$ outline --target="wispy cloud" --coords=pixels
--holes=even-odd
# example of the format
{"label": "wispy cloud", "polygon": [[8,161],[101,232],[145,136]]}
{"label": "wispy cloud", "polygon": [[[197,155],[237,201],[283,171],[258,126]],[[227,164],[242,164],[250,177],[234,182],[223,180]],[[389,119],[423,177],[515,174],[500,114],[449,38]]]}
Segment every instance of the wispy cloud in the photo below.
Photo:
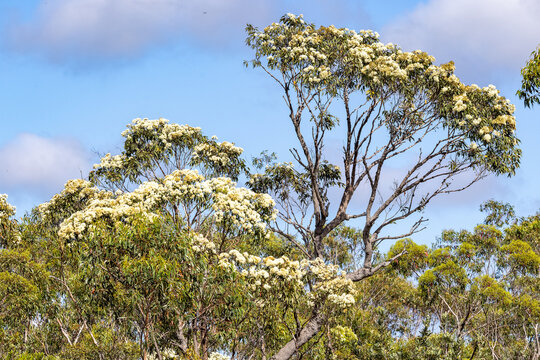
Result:
{"label": "wispy cloud", "polygon": [[10,142],[0,147],[0,192],[15,193],[23,192],[28,195],[43,196],[60,190],[63,184],[70,178],[78,178],[87,174],[90,167],[90,154],[78,143],[70,140],[45,138],[34,134],[23,133]]}
{"label": "wispy cloud", "polygon": [[75,61],[113,60],[137,56],[155,47],[175,40],[185,35],[214,44],[225,43],[232,32],[242,32],[246,22],[257,22],[262,19],[266,19],[271,3],[261,0],[78,0],[50,0],[40,3],[30,20],[12,21],[6,32],[8,45],[19,52],[43,54],[47,59],[58,62]]}
{"label": "wispy cloud", "polygon": [[362,5],[354,1],[332,2],[325,0],[298,0],[294,2],[285,0],[76,0],[42,0],[34,8],[22,10],[19,17],[10,14],[8,24],[3,30],[5,43],[10,50],[25,54],[37,55],[57,64],[93,65],[97,64],[121,62],[142,56],[153,50],[180,43],[220,49],[244,45],[244,28],[247,23],[263,26],[278,20],[285,12],[304,13],[309,21],[319,21],[323,25],[355,26],[358,22],[366,22],[369,17]]}
{"label": "wispy cloud", "polygon": [[444,62],[455,60],[458,73],[469,79],[478,79],[488,81],[498,77],[497,73],[508,71],[518,72],[540,41],[540,2],[535,0],[431,0],[418,6],[411,12],[405,14],[386,26],[382,32],[384,40],[397,43],[408,50],[421,49],[427,51],[436,56],[438,61]]}

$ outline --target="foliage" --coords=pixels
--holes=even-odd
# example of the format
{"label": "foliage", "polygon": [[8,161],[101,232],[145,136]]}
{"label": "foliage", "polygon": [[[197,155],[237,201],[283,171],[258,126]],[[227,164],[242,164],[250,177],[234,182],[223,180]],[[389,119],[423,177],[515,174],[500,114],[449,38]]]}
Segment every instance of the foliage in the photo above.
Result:
{"label": "foliage", "polygon": [[524,67],[521,71],[522,79],[522,86],[517,92],[518,97],[523,100],[526,107],[532,107],[535,103],[540,105],[540,48],[538,48],[531,53],[530,58]]}
{"label": "foliage", "polygon": [[[279,21],[260,30],[248,24],[246,44],[254,50],[254,58],[246,64],[263,70],[280,87],[299,146],[290,150],[294,161],[277,163],[268,155],[254,161],[260,172],[251,175],[249,185],[252,190],[272,194],[277,204],[279,221],[269,227],[302,253],[308,259],[338,260],[351,262],[346,277],[355,283],[396,262],[405,264],[400,271],[406,273],[421,262],[419,256],[425,250],[399,243],[393,253],[383,261],[377,260],[376,248],[382,241],[404,239],[423,229],[424,217],[416,218],[407,232],[394,234],[390,226],[421,213],[433,198],[466,189],[489,173],[512,175],[518,166],[521,154],[515,134],[514,106],[492,85],[483,88],[464,84],[454,75],[454,63],[436,65],[433,57],[421,51],[405,52],[395,45],[381,43],[374,32],[322,26],[318,27],[305,21],[302,16],[287,14]],[[274,355],[274,359],[289,359],[312,340],[331,320],[316,310],[308,322],[296,329],[294,337]],[[357,226],[362,250],[354,259],[336,258],[336,251],[327,251],[334,234],[350,224]],[[330,155],[325,149],[330,136],[343,142],[342,153]],[[337,158],[343,159],[342,166],[332,162]],[[453,271],[450,263],[447,268],[440,271]],[[388,179],[394,183],[388,187]]]}
{"label": "foliage", "polygon": [[[281,86],[300,148],[292,150],[293,162],[282,162],[265,152],[249,169],[238,146],[205,136],[200,128],[170,123],[167,119],[135,119],[122,134],[125,143],[120,154],[105,154],[85,179],[69,180],[60,192],[18,220],[5,195],[0,195],[0,357],[8,359],[191,359],[341,359],[538,358],[540,237],[539,217],[516,220],[511,206],[492,202],[483,205],[488,220],[473,231],[447,231],[433,248],[415,244],[409,237],[421,230],[426,219],[415,218],[409,231],[392,233],[392,225],[421,213],[434,197],[465,189],[488,173],[512,175],[519,164],[520,152],[515,134],[514,107],[493,87],[464,86],[454,74],[453,64],[435,65],[432,57],[422,52],[404,52],[394,45],[379,43],[376,33],[311,25],[291,14],[261,31],[248,25],[248,45],[255,50],[254,66],[262,69]],[[343,134],[343,165],[336,165],[324,148],[329,134]],[[407,166],[391,186],[385,179],[398,160]],[[396,241],[386,255],[377,250],[384,240]],[[240,179],[247,179],[247,188],[236,186]]]}

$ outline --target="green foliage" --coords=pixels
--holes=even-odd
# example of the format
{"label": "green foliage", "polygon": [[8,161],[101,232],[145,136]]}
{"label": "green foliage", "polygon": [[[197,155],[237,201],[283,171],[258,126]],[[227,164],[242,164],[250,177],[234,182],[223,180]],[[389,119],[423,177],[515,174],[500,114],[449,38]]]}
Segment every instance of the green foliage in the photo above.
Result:
{"label": "green foliage", "polygon": [[[385,256],[391,258],[407,249],[409,258],[400,258],[389,271],[377,275],[358,284],[358,296],[355,308],[334,320],[341,325],[328,328],[328,336],[321,337],[320,352],[328,349],[346,359],[419,359],[423,360],[448,359],[533,359],[539,349],[535,342],[538,335],[540,304],[540,286],[537,263],[538,251],[532,250],[538,242],[538,219],[536,215],[516,221],[509,227],[502,229],[486,224],[481,224],[473,231],[445,231],[438,242],[429,250],[408,240],[399,240]],[[417,271],[406,271],[416,262],[419,266]],[[324,355],[316,355],[314,359],[325,359]],[[346,340],[356,338],[355,344]]]}
{"label": "green foliage", "polygon": [[501,227],[505,225],[509,225],[512,221],[516,220],[515,215],[514,208],[509,204],[501,203],[493,200],[489,200],[480,206],[480,211],[488,213],[484,221],[485,224]]}
{"label": "green foliage", "polygon": [[403,255],[393,261],[392,265],[393,269],[397,270],[401,275],[409,276],[422,270],[425,266],[429,255],[427,246],[423,245],[418,245],[409,239],[400,239],[391,247],[386,258],[391,259],[403,253]]}
{"label": "green foliage", "polygon": [[24,353],[12,359],[15,360],[60,360],[60,358],[56,356],[49,356],[45,355],[42,353],[34,353],[30,354],[28,353]]}
{"label": "green foliage", "polygon": [[[60,359],[65,360],[99,360],[103,359],[118,360],[135,360],[139,359],[140,351],[137,343],[126,339],[123,334],[117,332],[118,330],[103,324],[93,326],[91,336],[89,332],[85,333],[77,343],[64,349],[60,355]],[[92,336],[96,339],[95,343]]]}
{"label": "green foliage", "polygon": [[[396,359],[532,359],[540,353],[537,342],[540,319],[540,216],[516,219],[512,206],[491,201],[480,208],[488,213],[485,223],[470,231],[445,231],[431,249],[410,239],[424,221],[421,217],[405,236],[383,236],[386,227],[422,210],[434,196],[460,190],[449,186],[453,176],[471,170],[513,175],[520,159],[512,106],[493,87],[464,86],[454,74],[453,63],[434,65],[434,58],[423,52],[404,52],[396,46],[379,43],[376,33],[310,25],[292,14],[260,31],[249,25],[247,43],[256,51],[252,64],[279,76],[301,148],[292,152],[294,163],[278,163],[274,154],[264,153],[252,163],[258,174],[249,172],[240,147],[205,136],[200,129],[163,120],[135,119],[122,134],[125,143],[119,155],[106,154],[85,179],[69,180],[61,192],[21,219],[14,219],[15,209],[0,194],[0,358],[27,360],[236,359],[270,359],[292,342],[295,348],[289,359]],[[426,135],[443,136],[419,163],[393,188],[390,197],[376,203],[383,162],[416,146],[427,144]],[[332,164],[322,151],[326,133],[347,129],[342,167]],[[348,204],[363,183],[372,191],[364,212],[348,213]],[[431,179],[439,179],[438,190],[419,196],[416,188]],[[349,99],[366,101],[367,109],[350,111]],[[383,240],[396,240],[386,255],[376,249]],[[337,117],[333,101],[345,103],[346,118]],[[235,181],[247,175],[250,189],[237,187]],[[334,207],[330,193],[341,190],[341,203]],[[387,145],[369,149],[378,139],[388,140]],[[311,145],[301,134],[310,126]],[[281,207],[278,220],[271,193]],[[351,226],[357,218],[365,222],[361,228]]]}
{"label": "green foliage", "polygon": [[[169,205],[162,207],[156,218],[135,212],[113,221],[108,217],[96,218],[90,229],[74,239],[60,236],[63,224],[70,223],[73,214],[84,212],[113,195],[81,180],[69,182],[64,191],[20,221],[8,218],[12,236],[0,253],[0,356],[9,359],[125,359],[156,358],[203,359],[216,351],[236,354],[239,359],[262,358],[279,350],[290,338],[290,329],[309,320],[315,299],[326,299],[322,308],[329,316],[320,334],[309,341],[299,354],[311,359],[457,359],[530,358],[535,350],[534,339],[540,319],[539,245],[540,223],[538,215],[516,220],[509,206],[491,202],[483,206],[489,213],[485,223],[470,231],[446,231],[431,250],[407,238],[396,241],[387,254],[374,254],[374,264],[392,260],[388,269],[354,285],[333,274],[334,269],[321,263],[316,271],[305,275],[306,282],[301,285],[287,281],[286,267],[265,267],[267,263],[298,265],[304,254],[275,234],[268,233],[262,242],[260,234],[234,230],[232,222],[224,227],[212,219],[207,200],[185,202],[209,211],[206,220],[187,225],[186,218]],[[343,271],[355,271],[357,262],[365,253],[362,231],[351,227],[339,226],[324,239],[324,257]],[[350,286],[354,287],[354,307],[337,307],[329,300],[333,296],[343,302]],[[264,280],[274,272],[280,281]]]}
{"label": "green foliage", "polygon": [[532,107],[535,103],[540,105],[540,48],[538,48],[531,53],[530,58],[524,67],[521,71],[522,79],[522,86],[517,92],[518,97],[523,100],[526,107]]}

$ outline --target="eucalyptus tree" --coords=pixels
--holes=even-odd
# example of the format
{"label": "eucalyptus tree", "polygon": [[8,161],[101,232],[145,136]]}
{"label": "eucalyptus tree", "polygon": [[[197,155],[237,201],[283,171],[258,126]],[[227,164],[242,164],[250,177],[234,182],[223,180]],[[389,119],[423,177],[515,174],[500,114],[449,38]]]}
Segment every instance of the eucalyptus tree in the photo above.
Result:
{"label": "eucalyptus tree", "polygon": [[[7,275],[20,283],[21,291],[29,297],[7,298],[14,301],[9,315],[15,314],[16,306],[34,306],[27,313],[27,330],[22,341],[21,328],[9,323],[6,328],[12,335],[14,356],[27,349],[35,356],[55,356],[86,359],[219,358],[222,351],[237,359],[269,357],[290,335],[291,326],[302,319],[291,315],[310,311],[315,302],[333,314],[354,304],[352,282],[340,276],[338,267],[318,259],[301,259],[296,250],[287,247],[267,229],[267,224],[275,218],[274,202],[269,195],[236,186],[234,181],[246,168],[240,156],[243,150],[228,142],[220,143],[203,135],[200,129],[171,123],[164,119],[135,119],[124,133],[124,150],[118,155],[106,154],[89,175],[90,181],[80,179],[68,180],[63,190],[36,208],[19,223],[13,219],[14,209],[1,197],[2,242],[8,249],[0,251],[0,259],[6,259]],[[41,264],[45,286],[37,287],[32,282],[33,260]],[[13,263],[24,261],[25,267],[14,267]],[[26,333],[33,345],[26,345]]]}
{"label": "eucalyptus tree", "polygon": [[[240,156],[243,150],[230,143],[219,143],[202,135],[200,129],[170,123],[164,119],[135,119],[124,133],[124,151],[118,155],[105,155],[89,175],[93,183],[102,186],[101,190],[89,182],[77,181],[77,187],[69,183],[61,194],[38,208],[43,217],[56,213],[64,198],[89,199],[83,206],[76,207],[58,226],[58,235],[63,241],[83,244],[81,260],[88,270],[84,276],[98,294],[105,296],[114,308],[128,307],[132,313],[127,317],[134,325],[143,358],[155,353],[159,358],[167,346],[186,355],[192,353],[205,359],[214,350],[226,351],[234,358],[240,359],[256,357],[267,358],[286,341],[293,326],[303,320],[299,314],[310,311],[315,305],[324,308],[325,313],[337,313],[355,302],[352,281],[341,275],[337,265],[325,263],[321,258],[300,258],[297,250],[284,247],[266,226],[275,218],[274,200],[267,194],[236,187],[233,181],[246,168]],[[171,313],[163,319],[161,312]]]}
{"label": "eucalyptus tree", "polygon": [[[89,175],[89,180],[69,180],[63,190],[20,222],[13,220],[13,208],[0,196],[0,275],[14,284],[21,297],[8,296],[8,287],[0,287],[8,302],[0,304],[0,323],[5,334],[17,344],[14,355],[25,351],[69,359],[189,358],[198,359],[287,359],[297,357],[325,358],[336,348],[349,359],[374,352],[354,347],[371,328],[362,326],[359,319],[372,313],[353,308],[357,302],[368,308],[377,300],[401,318],[399,328],[418,325],[419,313],[406,314],[396,306],[397,289],[414,294],[414,286],[387,273],[374,280],[372,285],[359,282],[391,266],[407,277],[420,270],[428,258],[435,274],[445,258],[427,254],[426,248],[402,239],[421,230],[426,220],[417,215],[437,196],[463,190],[489,173],[513,175],[521,158],[515,131],[514,107],[492,87],[466,86],[455,76],[453,64],[434,65],[434,58],[420,51],[404,52],[394,45],[379,43],[377,33],[308,25],[301,17],[290,15],[260,31],[248,25],[248,43],[256,52],[252,64],[265,71],[280,85],[299,146],[292,149],[293,163],[275,163],[270,156],[254,162],[262,173],[250,175],[240,147],[205,136],[199,128],[175,124],[163,119],[135,119],[123,133],[124,147],[118,155],[105,154]],[[391,316],[380,315],[376,329],[390,328],[384,335],[369,337],[389,343],[393,334]],[[343,136],[340,166],[325,148],[338,136]],[[504,261],[521,263],[520,245],[509,243]],[[375,250],[383,240],[398,240],[387,257]],[[391,225],[414,218],[409,229],[399,233],[391,232]],[[8,312],[25,319],[23,326],[1,316]],[[444,298],[462,308],[460,293]],[[243,175],[249,175],[248,189],[236,186]],[[393,289],[381,296],[377,279]],[[438,279],[425,272],[421,285]],[[426,290],[446,290],[434,281]],[[319,345],[321,329],[325,329],[325,348]],[[492,221],[505,222],[504,209]],[[456,325],[447,320],[451,334]],[[355,329],[343,326],[349,320]],[[516,281],[512,287],[526,286]]]}
{"label": "eucalyptus tree", "polygon": [[472,231],[462,231],[447,230],[433,247],[427,259],[425,272],[417,277],[419,294],[426,312],[425,327],[429,337],[446,340],[431,348],[441,357],[489,359],[538,359],[540,355],[539,337],[540,305],[539,289],[540,261],[539,235],[540,223],[537,215],[519,219],[514,217],[512,206],[490,201],[483,205],[482,209],[489,212],[485,222],[479,225]]}
{"label": "eucalyptus tree", "polygon": [[[407,249],[382,262],[374,263],[374,250],[381,241],[404,238],[421,230],[426,220],[419,215],[408,229],[398,233],[388,230],[391,226],[421,213],[433,198],[466,189],[488,174],[512,175],[518,167],[521,153],[515,133],[514,106],[492,86],[481,88],[476,85],[465,85],[455,76],[453,62],[436,66],[433,57],[422,51],[404,52],[397,45],[380,43],[377,33],[310,24],[301,17],[289,14],[261,30],[248,24],[246,42],[255,52],[254,60],[245,63],[261,69],[276,82],[282,93],[298,146],[291,149],[293,163],[269,163],[262,173],[253,175],[250,180],[251,189],[272,194],[276,200],[280,219],[271,226],[274,231],[288,241],[310,260],[324,257],[325,239],[342,224],[353,222],[361,231],[363,256],[355,270],[347,273],[346,278],[354,283],[374,274],[404,254]],[[305,344],[317,334],[329,317],[316,303],[307,321],[297,327],[289,341],[274,354],[273,359],[289,359]],[[342,145],[339,158],[328,153],[329,141],[338,139]]]}
{"label": "eucalyptus tree", "polygon": [[526,107],[531,107],[535,104],[540,104],[540,46],[534,51],[532,52],[528,61],[521,71],[522,79],[522,86],[517,92],[518,97],[523,100]]}
{"label": "eucalyptus tree", "polygon": [[[145,359],[155,356],[160,359],[174,353],[206,359],[212,349],[236,349],[233,343],[244,335],[236,322],[242,322],[246,315],[241,305],[244,298],[242,279],[234,269],[219,266],[219,254],[234,250],[238,256],[253,244],[253,248],[268,236],[264,226],[274,215],[272,199],[267,195],[236,187],[233,181],[246,168],[240,157],[242,149],[229,142],[218,143],[216,139],[204,136],[199,128],[169,123],[166,119],[135,119],[122,134],[125,138],[123,153],[116,155],[106,154],[89,175],[91,182],[81,179],[68,181],[63,191],[36,209],[38,221],[52,229],[57,242],[74,254],[77,265],[70,274],[58,278],[68,296],[64,302],[77,310],[86,307],[87,311],[79,311],[79,317],[73,327],[88,334],[94,349],[103,359],[112,357],[95,332],[108,326],[127,337],[122,341],[127,349],[115,351],[121,359],[134,342],[138,344],[140,356]],[[62,331],[72,350],[77,346],[65,326]],[[72,285],[79,284],[77,292]]]}

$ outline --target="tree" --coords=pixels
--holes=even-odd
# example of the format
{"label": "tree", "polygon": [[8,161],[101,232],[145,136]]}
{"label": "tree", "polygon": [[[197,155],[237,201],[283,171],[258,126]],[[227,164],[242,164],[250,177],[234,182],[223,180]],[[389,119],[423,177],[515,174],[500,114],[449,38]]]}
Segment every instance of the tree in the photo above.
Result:
{"label": "tree", "polygon": [[501,208],[513,213],[512,206],[490,201],[481,207],[490,210],[484,224],[478,225],[473,232],[448,230],[444,232],[439,242],[435,244],[428,258],[426,271],[418,277],[418,289],[429,317],[429,326],[434,334],[441,334],[450,340],[447,346],[441,348],[444,356],[454,358],[503,359],[538,359],[540,355],[539,336],[540,307],[539,288],[540,254],[538,244],[538,215],[516,220],[512,225],[504,227],[505,223],[493,223],[493,219],[499,217]]}
{"label": "tree", "polygon": [[[77,310],[76,329],[87,329],[93,343],[92,351],[102,358],[111,358],[111,351],[91,330],[111,327],[127,337],[119,342],[128,345],[138,342],[141,358],[147,359],[154,355],[161,360],[168,351],[206,359],[211,350],[224,348],[239,351],[234,341],[244,335],[236,323],[242,323],[246,317],[244,280],[229,266],[221,266],[220,254],[231,252],[241,259],[245,258],[238,250],[253,249],[266,236],[265,223],[274,216],[273,202],[269,196],[236,187],[231,179],[220,175],[238,176],[245,168],[239,156],[243,150],[227,142],[220,143],[203,135],[200,129],[184,125],[170,124],[168,120],[135,119],[124,133],[124,151],[118,155],[106,154],[88,177],[93,181],[70,180],[62,192],[37,208],[36,214],[41,229],[50,228],[59,248],[67,248],[78,266],[56,277],[68,295],[69,308]],[[62,331],[72,350],[75,346],[64,325]],[[126,351],[116,348],[116,358],[124,358]]]}
{"label": "tree", "polygon": [[[294,245],[309,260],[325,257],[324,240],[341,225],[354,220],[359,225],[362,236],[363,258],[357,269],[346,274],[346,279],[357,282],[376,273],[406,253],[406,249],[385,261],[374,263],[374,250],[381,241],[404,238],[421,230],[425,219],[421,217],[404,233],[388,233],[388,227],[419,213],[437,196],[464,190],[489,173],[512,175],[518,166],[521,152],[517,147],[518,141],[514,134],[515,125],[514,108],[493,86],[482,88],[475,85],[463,85],[455,75],[453,63],[434,65],[434,58],[421,51],[405,52],[392,44],[381,44],[376,33],[312,25],[305,22],[302,17],[289,14],[261,31],[248,24],[246,42],[255,52],[253,67],[262,69],[280,86],[299,147],[290,150],[295,163],[268,164],[263,173],[251,176],[250,187],[258,192],[268,192],[276,198],[280,219],[271,229]],[[288,359],[316,335],[329,317],[316,303],[306,324],[298,326],[293,337],[274,355],[272,359]],[[341,167],[331,162],[339,160],[325,152],[328,139],[339,132],[342,144]],[[390,190],[384,187],[391,171],[398,164],[402,167]]]}
{"label": "tree", "polygon": [[535,103],[540,105],[540,48],[538,48],[532,52],[529,60],[521,71],[522,79],[522,87],[517,92],[518,97],[523,100],[526,107],[532,107]]}
{"label": "tree", "polygon": [[[135,119],[123,133],[124,146],[120,154],[103,156],[87,179],[68,180],[63,190],[18,221],[5,196],[0,196],[0,337],[0,356],[10,359],[187,359],[191,360],[296,358],[326,359],[333,355],[346,359],[384,359],[384,346],[404,359],[474,354],[475,342],[483,352],[495,337],[503,337],[515,349],[520,347],[509,340],[525,325],[522,338],[532,350],[535,327],[524,318],[536,312],[537,222],[513,224],[514,238],[502,238],[501,231],[487,225],[477,234],[461,237],[448,234],[433,251],[406,238],[422,229],[425,219],[415,216],[410,229],[392,233],[391,226],[419,214],[436,196],[463,190],[489,173],[512,175],[519,164],[520,152],[514,130],[513,106],[492,87],[465,86],[453,75],[453,64],[435,66],[433,58],[422,52],[407,53],[392,45],[380,44],[375,33],[308,25],[302,18],[288,15],[262,31],[248,26],[248,43],[256,50],[253,65],[264,70],[280,84],[300,147],[292,149],[293,163],[277,163],[271,154],[253,160],[258,173],[251,173],[237,145],[205,136],[199,128],[171,123],[165,119]],[[514,211],[508,206],[492,203],[484,207],[491,212],[488,223],[499,226],[512,223]],[[342,133],[341,165],[325,150],[329,140]],[[494,258],[504,280],[478,270],[477,266]],[[504,309],[513,311],[506,331],[492,327]],[[491,301],[481,316],[467,316],[466,308],[478,309],[482,299]],[[383,240],[397,240],[386,256],[378,252],[377,247]],[[487,232],[499,234],[495,245],[482,235]],[[247,177],[248,188],[239,187],[235,182]],[[509,296],[517,299],[513,308],[506,307]],[[474,332],[478,323],[489,333]],[[495,346],[493,354],[504,353]]]}
{"label": "tree", "polygon": [[[45,355],[57,355],[64,359],[136,359],[167,358],[206,359],[219,350],[237,358],[269,357],[291,335],[290,331],[316,303],[328,313],[336,313],[354,304],[354,291],[351,281],[340,275],[338,265],[328,264],[320,259],[303,259],[297,250],[289,247],[267,230],[267,224],[275,218],[274,202],[269,195],[238,187],[225,173],[236,177],[244,168],[240,147],[205,137],[198,128],[170,124],[168,120],[135,119],[124,133],[124,150],[118,155],[106,154],[89,175],[92,182],[81,179],[69,180],[59,194],[36,208],[20,222],[12,220],[13,210],[5,200],[2,226],[18,236],[3,235],[5,239],[13,238],[0,253],[0,258],[28,251],[30,260],[38,262],[48,271],[43,306],[29,314],[29,342],[19,336],[20,331],[11,324],[6,328],[14,332],[15,355],[22,355],[22,351],[42,349]],[[344,229],[333,236],[336,243],[357,235]],[[333,249],[339,260],[347,253]]]}
{"label": "tree", "polygon": [[[219,143],[202,135],[200,129],[172,124],[165,120],[136,119],[122,135],[126,138],[123,153],[115,156],[105,155],[90,176],[94,183],[100,184],[112,191],[102,191],[85,181],[75,188],[67,183],[64,193],[39,209],[45,218],[62,204],[64,198],[80,199],[83,193],[88,200],[83,206],[70,206],[74,211],[60,222],[57,235],[65,241],[83,244],[82,263],[87,263],[92,275],[86,274],[96,289],[120,289],[120,297],[106,291],[111,308],[119,308],[119,302],[114,298],[136,298],[127,308],[134,308],[132,315],[125,314],[125,319],[134,319],[143,357],[154,352],[159,355],[168,332],[174,335],[167,344],[176,343],[185,354],[191,351],[205,360],[211,350],[225,350],[241,358],[253,356],[266,357],[279,348],[293,326],[301,320],[301,314],[318,306],[329,314],[351,306],[354,301],[352,281],[339,274],[337,265],[325,263],[321,258],[301,259],[296,249],[285,249],[279,240],[272,247],[272,235],[265,226],[275,217],[274,202],[269,195],[235,187],[230,178],[220,177],[224,173],[236,176],[245,168],[239,157],[242,150],[227,142]],[[163,322],[158,315],[162,307],[172,310],[171,318],[180,326],[174,333],[167,325],[160,334],[154,331]],[[170,303],[171,291],[184,300]],[[155,227],[159,230],[156,234],[148,233],[143,229]],[[171,290],[171,281],[176,284]]]}
{"label": "tree", "polygon": [[[387,269],[356,284],[358,290],[355,306],[338,316],[337,325],[323,328],[316,344],[310,343],[315,349],[308,357],[315,359],[331,358],[328,354],[339,354],[337,358],[370,360],[387,359],[474,359],[483,360],[506,359],[538,359],[540,355],[539,337],[540,293],[539,289],[540,253],[538,248],[540,223],[537,215],[518,219],[511,215],[513,207],[491,200],[480,207],[487,212],[486,220],[471,231],[444,230],[440,239],[430,248],[411,244],[410,240],[400,240],[392,248],[387,256],[400,253],[405,245],[410,250]],[[500,219],[501,209],[510,216],[498,226],[493,219]]]}

